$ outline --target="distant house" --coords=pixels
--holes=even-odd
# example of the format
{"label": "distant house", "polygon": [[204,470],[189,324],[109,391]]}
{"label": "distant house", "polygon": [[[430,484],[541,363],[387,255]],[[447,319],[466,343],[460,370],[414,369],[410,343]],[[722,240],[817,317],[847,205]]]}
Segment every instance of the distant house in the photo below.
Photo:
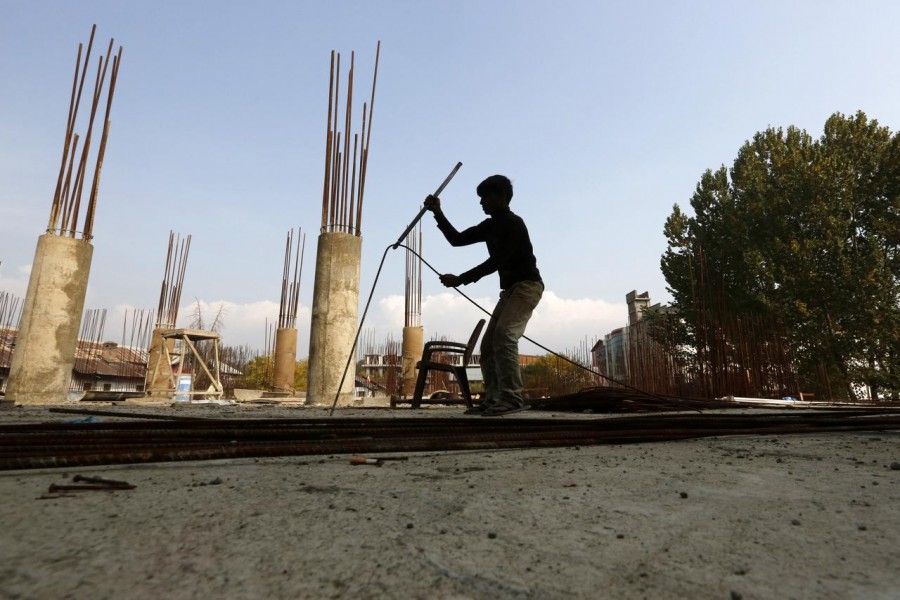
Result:
{"label": "distant house", "polygon": [[[69,389],[71,396],[86,399],[114,398],[117,394],[126,394],[131,397],[144,395],[148,355],[146,348],[120,345],[115,342],[100,342],[78,339]],[[14,329],[0,329],[0,395],[5,394],[9,379],[12,357],[18,331]],[[224,386],[230,390],[243,375],[242,371],[220,360],[219,366],[220,378]],[[171,367],[174,373],[178,371],[182,355],[179,342],[173,350]],[[187,361],[181,370],[182,376],[192,376],[191,361]]]}
{"label": "distant house", "polygon": [[143,392],[146,369],[147,354],[145,349],[120,346],[114,342],[106,342],[98,343],[81,340],[77,343],[70,390],[74,391],[135,392]]}
{"label": "distant house", "polygon": [[[105,342],[101,343],[81,340],[77,342],[70,391],[142,392],[146,370],[146,351],[142,348],[135,348],[120,346],[114,342]],[[11,329],[2,329],[0,333],[0,392],[5,393],[8,383],[13,353],[18,331]]]}

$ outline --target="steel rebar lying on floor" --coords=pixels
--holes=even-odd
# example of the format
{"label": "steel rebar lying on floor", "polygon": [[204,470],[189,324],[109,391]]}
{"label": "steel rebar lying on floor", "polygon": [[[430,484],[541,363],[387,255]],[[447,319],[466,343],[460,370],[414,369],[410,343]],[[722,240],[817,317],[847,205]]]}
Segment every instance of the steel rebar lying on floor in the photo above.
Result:
{"label": "steel rebar lying on floor", "polygon": [[522,415],[511,418],[428,418],[209,419],[154,421],[108,421],[97,423],[37,423],[0,426],[0,470],[263,457],[526,448],[540,448],[657,442],[729,435],[775,435],[888,430],[900,430],[900,411],[873,409],[846,409],[830,411],[753,414],[657,414],[625,417],[541,418]]}

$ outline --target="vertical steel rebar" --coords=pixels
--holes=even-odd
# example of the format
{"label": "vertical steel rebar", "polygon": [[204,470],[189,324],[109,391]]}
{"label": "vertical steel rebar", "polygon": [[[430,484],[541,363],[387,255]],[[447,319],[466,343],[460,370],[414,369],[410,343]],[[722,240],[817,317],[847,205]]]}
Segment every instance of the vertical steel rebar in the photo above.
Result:
{"label": "vertical steel rebar", "polygon": [[[343,232],[361,236],[362,206],[372,121],[372,112],[380,51],[380,42],[377,44],[372,93],[370,104],[362,103],[362,134],[352,133],[355,68],[355,51],[351,53],[346,85],[346,99],[341,99],[342,82],[341,55],[332,49],[330,67],[324,176],[321,232]],[[345,112],[341,116],[341,106]]]}
{"label": "vertical steel rebar", "polygon": [[[122,52],[120,45],[117,56],[112,56],[114,40],[110,39],[106,55],[98,58],[86,134],[80,137],[75,131],[96,31],[96,24],[92,28],[86,52],[82,57],[83,45],[79,44],[72,83],[62,155],[48,221],[47,233],[67,237],[75,238],[79,232],[87,242],[93,237],[94,216],[97,204],[100,176],[109,134],[111,109]],[[92,135],[108,73],[109,81],[101,138],[88,199],[84,206],[83,223],[82,218],[84,184],[89,175],[87,163],[92,147]],[[113,64],[111,71],[108,67],[111,60]],[[79,140],[81,145],[79,154]]]}

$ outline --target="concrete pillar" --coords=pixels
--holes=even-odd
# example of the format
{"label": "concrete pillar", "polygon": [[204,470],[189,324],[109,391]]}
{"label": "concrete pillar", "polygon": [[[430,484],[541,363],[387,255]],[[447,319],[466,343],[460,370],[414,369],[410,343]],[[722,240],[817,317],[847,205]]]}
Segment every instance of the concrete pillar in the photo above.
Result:
{"label": "concrete pillar", "polygon": [[[352,351],[358,323],[360,264],[362,237],[339,232],[321,233],[318,240],[310,335],[308,391],[306,405],[330,405],[334,402],[349,357]],[[354,401],[355,360],[351,360],[336,403],[340,406],[352,405]]]}
{"label": "concrete pillar", "polygon": [[47,234],[39,237],[33,263],[19,330],[12,359],[6,398],[21,404],[50,404],[65,402],[71,379],[76,347],[86,294],[93,251],[92,245],[84,240]]}
{"label": "concrete pillar", "polygon": [[402,382],[401,393],[403,397],[409,397],[413,396],[417,375],[416,363],[421,360],[423,349],[423,326],[414,326],[412,327],[404,327],[402,341],[402,353],[401,372]]}
{"label": "concrete pillar", "polygon": [[[150,348],[148,354],[147,370],[145,381],[145,389],[148,393],[149,397],[161,400],[168,400],[173,398],[174,389],[171,382],[173,372],[164,350],[164,346],[168,346],[169,358],[174,358],[173,354],[177,340],[171,338],[167,340],[162,337],[162,330],[168,328],[157,328],[152,332]],[[151,393],[150,390],[160,390]]]}
{"label": "concrete pillar", "polygon": [[274,358],[273,390],[277,392],[294,392],[294,377],[296,366],[297,328],[281,328],[276,331]]}

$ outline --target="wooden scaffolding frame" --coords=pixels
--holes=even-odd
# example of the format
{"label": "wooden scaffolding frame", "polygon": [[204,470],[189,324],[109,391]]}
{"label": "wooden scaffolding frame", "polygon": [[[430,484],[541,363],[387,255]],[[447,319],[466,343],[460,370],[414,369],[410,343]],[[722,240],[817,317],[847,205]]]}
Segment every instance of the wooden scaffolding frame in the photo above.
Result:
{"label": "wooden scaffolding frame", "polygon": [[[154,388],[150,385],[145,391],[146,395],[165,394],[170,398],[186,394],[191,399],[199,395],[218,399],[222,398],[224,391],[221,381],[221,373],[219,357],[219,334],[215,332],[192,329],[164,329],[159,331],[163,341],[162,347],[163,352],[159,353],[152,370],[152,374],[147,381],[154,382],[159,374],[161,362],[165,360],[167,365],[172,365],[172,355],[169,350],[168,339],[181,340],[182,348],[177,373],[169,369],[168,388]],[[183,373],[186,349],[189,349],[202,369],[210,379],[212,390],[194,391],[192,381],[190,391],[182,391],[177,389],[177,383]],[[213,366],[215,374],[210,371],[204,359],[198,351],[195,342],[212,341],[213,345]]]}

